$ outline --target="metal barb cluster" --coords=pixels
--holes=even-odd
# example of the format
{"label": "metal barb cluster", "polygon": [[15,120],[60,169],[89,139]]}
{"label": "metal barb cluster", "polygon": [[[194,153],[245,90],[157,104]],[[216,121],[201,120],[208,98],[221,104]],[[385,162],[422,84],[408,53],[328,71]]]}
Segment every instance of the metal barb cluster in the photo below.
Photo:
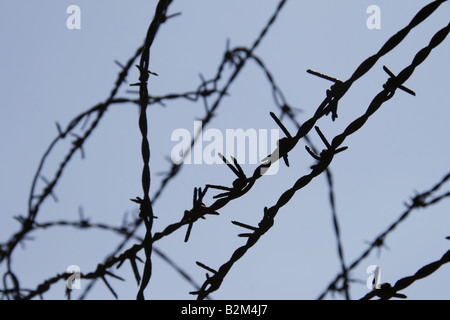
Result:
{"label": "metal barb cluster", "polygon": [[[450,196],[450,191],[436,197],[435,192],[450,178],[450,173],[442,181],[426,192],[415,195],[407,205],[406,211],[384,232],[369,244],[369,248],[356,260],[350,264],[345,263],[334,204],[333,186],[329,167],[335,155],[347,149],[341,146],[347,137],[358,131],[375,112],[399,89],[414,96],[415,92],[403,85],[413,72],[446,37],[450,30],[450,24],[436,33],[428,45],[417,53],[411,64],[396,75],[384,65],[383,70],[390,76],[383,85],[383,90],[377,94],[363,114],[348,125],[342,133],[336,136],[329,142],[316,123],[322,118],[330,114],[333,122],[338,118],[338,103],[356,81],[363,76],[384,56],[400,44],[410,31],[430,16],[445,0],[432,2],[420,10],[407,26],[391,37],[378,52],[362,62],[348,80],[344,81],[310,69],[306,72],[334,83],[325,91],[325,98],[312,116],[301,124],[296,120],[296,113],[302,110],[290,105],[276,83],[273,75],[255,51],[263,40],[286,3],[282,0],[258,36],[250,47],[241,46],[231,49],[227,40],[225,52],[214,77],[206,79],[200,74],[200,83],[195,90],[158,96],[150,95],[147,88],[149,76],[159,76],[149,69],[150,48],[161,24],[181,13],[167,15],[167,10],[172,0],[159,0],[154,18],[148,29],[145,42],[125,64],[115,61],[121,70],[107,99],[75,117],[65,128],[56,122],[57,135],[43,155],[33,180],[29,197],[27,214],[15,216],[22,228],[5,243],[0,245],[0,263],[6,261],[7,269],[3,276],[2,299],[30,299],[41,296],[60,280],[67,280],[70,275],[66,271],[44,281],[34,289],[24,289],[12,269],[12,256],[17,245],[31,239],[29,233],[38,229],[67,226],[85,230],[93,228],[112,231],[123,236],[123,241],[111,255],[92,272],[79,274],[81,278],[92,281],[81,297],[86,295],[96,280],[101,280],[115,298],[119,297],[110,283],[111,279],[124,280],[110,271],[113,266],[121,267],[125,261],[129,261],[139,288],[137,299],[143,299],[145,289],[151,278],[151,255],[154,251],[197,288],[192,293],[199,299],[206,299],[213,292],[219,289],[228,272],[274,225],[277,213],[292,199],[295,194],[323,172],[327,173],[333,217],[342,271],[319,298],[323,298],[329,292],[342,291],[349,298],[348,285],[351,281],[349,273],[375,248],[381,248],[386,242],[386,237],[415,209],[428,207]],[[166,102],[177,99],[184,99],[191,102],[202,100],[206,114],[200,119],[204,127],[211,122],[224,98],[248,61],[253,61],[263,72],[271,86],[274,102],[282,114],[278,118],[273,111],[269,114],[286,135],[277,142],[277,148],[263,160],[251,176],[247,175],[233,156],[229,162],[223,155],[219,155],[236,177],[230,187],[217,184],[206,184],[204,188],[194,188],[192,208],[184,211],[182,219],[153,234],[152,226],[154,217],[152,206],[168,185],[179,173],[182,166],[173,164],[151,200],[149,195],[150,183],[150,144],[147,137],[147,107],[154,104],[165,106]],[[58,221],[38,223],[36,218],[45,200],[50,196],[56,201],[55,189],[64,171],[78,150],[85,159],[84,144],[95,130],[106,111],[112,106],[131,102],[140,106],[139,128],[142,136],[142,158],[143,162],[142,181],[143,196],[131,200],[139,204],[139,215],[133,222],[114,227],[100,223],[93,223],[83,217],[82,212],[78,221]],[[311,171],[300,177],[292,187],[283,192],[273,206],[264,206],[262,217],[256,226],[233,220],[232,224],[245,229],[245,233],[239,233],[238,237],[246,239],[245,243],[234,251],[229,260],[216,269],[199,262],[195,263],[207,271],[205,282],[200,286],[196,285],[186,273],[161,251],[153,246],[155,242],[186,226],[185,243],[189,240],[194,223],[208,214],[215,215],[232,200],[243,197],[275,162],[282,158],[288,168],[290,164],[288,156],[302,138],[306,141],[306,151],[318,162],[311,166]],[[368,294],[365,298],[379,297],[383,299],[407,297],[399,292],[417,280],[428,276],[450,260],[448,251],[441,259],[422,268],[413,276],[400,279],[395,285],[385,284]],[[55,171],[53,178],[47,179],[42,173],[45,162],[57,144],[70,136],[75,138],[69,143],[70,148]],[[140,90],[127,92],[140,94],[137,99],[117,97],[118,89],[125,81],[129,71],[134,64],[139,70],[139,81],[129,85]],[[309,139],[308,135],[313,127],[326,147],[319,154]],[[207,207],[203,200],[209,188],[224,191],[213,196],[214,202]],[[285,115],[297,125],[297,132],[293,136],[281,121]],[[135,235],[142,222],[147,230],[143,239]],[[139,242],[124,250],[123,246],[131,237]],[[224,70],[229,67],[232,72],[228,78],[224,79]],[[146,258],[142,260],[137,254],[143,250]],[[144,264],[143,271],[139,272],[138,261]],[[190,143],[193,147],[199,137],[195,136]],[[38,191],[40,179],[46,184]],[[71,291],[65,289],[66,297],[70,299]],[[136,65],[136,60],[140,57],[140,63]],[[341,279],[343,284],[337,285]]]}

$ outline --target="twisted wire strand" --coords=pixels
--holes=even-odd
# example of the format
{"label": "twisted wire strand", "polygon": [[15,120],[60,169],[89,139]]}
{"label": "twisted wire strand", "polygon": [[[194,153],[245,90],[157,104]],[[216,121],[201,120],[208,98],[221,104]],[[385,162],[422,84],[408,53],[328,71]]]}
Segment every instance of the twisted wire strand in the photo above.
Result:
{"label": "twisted wire strand", "polygon": [[370,292],[359,300],[369,300],[375,297],[378,297],[382,300],[388,300],[395,297],[402,298],[407,298],[407,296],[398,292],[412,285],[416,281],[427,277],[438,270],[443,265],[450,262],[450,249],[440,259],[429,264],[419,269],[414,275],[405,277],[400,279],[396,282],[394,286],[389,283],[385,283],[381,285],[381,287]]}
{"label": "twisted wire strand", "polygon": [[[45,222],[39,223],[35,222],[33,225],[33,230],[46,230],[53,227],[70,227],[82,230],[86,230],[90,229],[110,231],[122,236],[129,236],[140,242],[145,241],[142,237],[134,235],[132,232],[134,223],[128,225],[125,223],[121,226],[114,226],[103,223],[93,223],[86,219],[80,218],[80,220],[73,221],[63,220]],[[195,288],[199,289],[200,287],[190,275],[162,250],[157,247],[153,247],[151,250],[177,272],[178,274]],[[35,296],[41,296],[45,292],[39,290],[50,288],[46,283],[51,284],[55,283],[60,280],[67,280],[66,274],[61,272],[61,276],[57,276],[57,279],[49,279],[37,287],[36,290],[25,289],[21,288],[22,299],[29,299]],[[7,297],[15,292],[12,290],[8,290],[5,285],[5,289],[1,289],[0,292]],[[141,279],[139,272],[135,265],[133,269],[137,283],[139,284]],[[97,274],[96,278],[91,277],[92,281],[106,275],[105,274]],[[83,298],[84,294],[80,296]],[[107,270],[99,268],[101,270]],[[80,280],[82,277],[80,274]]]}
{"label": "twisted wire strand", "polygon": [[[263,176],[264,172],[283,155],[287,155],[296,145],[300,139],[305,137],[321,117],[327,114],[327,109],[332,101],[336,106],[338,101],[348,90],[354,82],[368,72],[380,58],[395,48],[406,36],[411,30],[431,15],[445,0],[443,1],[435,1],[424,7],[419,11],[408,25],[388,40],[376,54],[367,59],[356,69],[351,78],[344,82],[341,82],[338,89],[334,89],[335,93],[327,94],[327,96],[319,106],[313,116],[302,124],[299,128],[296,135],[290,139],[284,150],[275,150],[269,157],[269,162],[262,164],[256,168],[252,176],[247,179],[248,184],[246,188],[227,197],[216,200],[213,204],[208,207],[209,210],[204,210],[196,215],[199,217],[206,212],[210,212],[217,211],[223,207],[231,200],[241,197],[251,189],[256,180]],[[154,240],[158,240],[169,235],[183,226],[191,222],[189,220],[184,219],[180,221],[169,225],[163,231],[155,233]],[[246,57],[251,57],[252,52],[243,48],[238,49],[246,52]],[[177,170],[172,177],[179,172]],[[347,88],[343,91],[342,92],[342,88]],[[356,127],[352,124],[351,128]],[[357,123],[361,123],[360,119]]]}
{"label": "twisted wire strand", "polygon": [[[214,116],[217,109],[234,81],[240,73],[253,52],[255,51],[267,34],[269,29],[273,25],[287,1],[288,0],[281,0],[279,3],[275,11],[249,50],[246,50],[246,55],[236,63],[233,63],[235,67],[233,72],[226,82],[222,89],[218,90],[218,96],[207,111],[206,115],[200,120],[202,123],[202,127],[205,128]],[[178,174],[182,164],[173,164],[169,173],[163,181],[152,199],[157,199],[168,184],[168,182]],[[225,65],[229,62],[234,62],[233,59],[234,53],[227,50],[217,72],[216,78],[211,81],[214,85],[215,90],[217,88],[217,84],[221,77],[221,74]],[[200,136],[200,132],[197,132],[191,141],[191,150],[194,145]],[[183,155],[183,159],[189,154],[187,153]],[[205,85],[209,84],[207,81]]]}
{"label": "twisted wire strand", "polygon": [[[205,89],[208,84],[213,83],[214,87],[209,91],[218,92],[219,96],[215,101],[213,105],[202,120],[204,126],[213,118],[214,112],[218,107],[223,98],[226,94],[230,86],[242,69],[247,59],[243,59],[235,66],[235,70],[225,85],[221,90],[217,90],[217,83],[221,78],[221,74],[225,66],[232,57],[227,52],[224,56],[224,58],[220,66],[216,76],[212,81],[204,82],[198,91],[201,96],[206,96]],[[118,263],[130,256],[135,256],[135,254],[143,248],[142,242],[133,246],[118,257],[110,255],[104,264],[99,264],[100,270],[102,270],[111,266],[116,263]],[[267,33],[268,29],[274,22],[279,13],[286,2],[285,0],[280,2],[280,3],[275,12],[253,45],[254,50],[257,47]],[[152,202],[155,202],[170,179],[174,177],[181,166],[177,166],[170,170],[169,177],[164,180],[160,188],[153,197]],[[152,238],[152,243],[160,239],[157,232]],[[198,137],[198,136],[192,140],[191,146],[193,145]],[[139,298],[142,298],[140,290],[139,294]],[[140,226],[136,225],[135,230]],[[123,243],[129,239],[127,237]]]}
{"label": "twisted wire strand", "polygon": [[[222,100],[225,96],[229,88],[242,69],[248,57],[241,59],[239,63],[235,65],[235,70],[226,83],[224,87],[220,90],[217,89],[217,85],[220,79],[225,66],[229,62],[233,60],[233,53],[228,51],[227,51],[224,56],[223,60],[219,67],[215,78],[208,81],[204,81],[197,91],[197,93],[193,95],[196,99],[199,96],[205,97],[212,92],[218,93],[218,97],[213,104],[211,108],[207,109],[207,112],[203,119],[201,119],[203,128],[207,125],[213,117],[215,111],[219,106]],[[252,50],[255,50],[261,42],[276,19],[287,0],[282,0],[279,4],[276,10],[252,46]],[[182,164],[172,164],[172,167],[167,175],[163,180],[159,188],[152,198],[152,204],[156,201],[170,181],[178,174]],[[116,254],[118,250],[120,250],[124,244],[130,238],[126,238],[119,246],[118,248],[110,257]],[[191,148],[198,139],[199,135],[198,132],[191,142]],[[153,241],[159,240],[157,232],[153,237]],[[183,94],[183,97],[192,97],[192,94]],[[208,90],[207,86],[213,83],[213,88]],[[140,223],[135,226],[135,231],[137,231],[140,225]],[[171,95],[167,98],[172,98],[178,95]],[[184,224],[177,224],[180,226],[185,225]],[[162,100],[154,100],[157,102]],[[184,155],[186,158],[187,154]]]}
{"label": "twisted wire strand", "polygon": [[261,236],[265,234],[274,224],[274,219],[279,210],[291,200],[295,193],[307,185],[316,177],[321,174],[332,161],[339,146],[344,142],[346,138],[354,133],[362,127],[366,122],[381,106],[385,102],[393,97],[397,88],[401,86],[412,74],[417,66],[418,66],[426,59],[433,49],[441,43],[446,37],[450,30],[450,23],[434,35],[428,46],[419,51],[414,58],[411,64],[401,71],[397,78],[389,78],[381,92],[375,96],[364,114],[349,124],[345,130],[334,138],[325,154],[322,154],[320,161],[312,167],[312,171],[308,174],[303,176],[297,180],[293,187],[284,192],[280,197],[275,205],[269,208],[264,207],[264,215],[257,228],[251,233],[247,235],[248,237],[246,244],[240,247],[232,254],[231,258],[216,271],[214,271],[212,276],[208,276],[200,290],[191,293],[197,295],[197,300],[202,300],[211,293],[219,289],[222,282],[229,271],[236,262],[243,257],[250,248],[257,243]]}
{"label": "twisted wire strand", "polygon": [[[333,175],[330,168],[328,166],[325,171],[329,192],[329,200],[332,216],[333,225],[336,239],[338,255],[342,271],[344,286],[344,294],[347,300],[350,300],[348,281],[348,273],[344,256],[344,252],[338,218],[336,205],[335,204],[335,196],[333,180]],[[253,54],[252,57],[255,61],[263,70],[272,86],[272,90],[275,102],[281,110],[281,118],[285,113],[291,121],[296,125],[297,131],[301,126],[301,125],[297,118],[293,109],[286,101],[282,92],[276,84],[273,76],[262,60],[257,56]],[[318,154],[316,147],[315,147],[307,134],[304,137],[306,143],[314,153]]]}

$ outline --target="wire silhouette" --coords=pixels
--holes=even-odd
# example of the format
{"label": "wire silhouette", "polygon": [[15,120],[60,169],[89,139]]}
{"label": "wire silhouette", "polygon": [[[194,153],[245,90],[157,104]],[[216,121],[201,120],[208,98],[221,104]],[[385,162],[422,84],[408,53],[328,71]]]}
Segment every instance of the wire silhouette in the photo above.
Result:
{"label": "wire silhouette", "polygon": [[[57,135],[43,154],[32,182],[28,202],[27,216],[15,216],[21,225],[20,230],[12,235],[8,241],[0,245],[0,264],[5,262],[6,268],[0,293],[4,299],[30,299],[43,296],[55,283],[66,280],[72,275],[65,272],[59,273],[31,289],[22,287],[11,263],[17,245],[28,239],[31,232],[52,227],[73,227],[79,229],[99,229],[113,231],[123,237],[116,250],[112,253],[91,272],[80,273],[78,277],[92,281],[82,295],[83,299],[97,280],[101,280],[115,298],[119,297],[107,279],[125,280],[110,271],[113,266],[120,267],[128,260],[138,286],[137,299],[144,299],[144,293],[152,276],[152,251],[157,254],[194,286],[193,294],[199,299],[207,299],[211,293],[219,289],[229,270],[273,227],[277,213],[303,188],[324,172],[326,176],[341,272],[318,299],[324,298],[331,291],[343,291],[349,300],[349,274],[374,248],[378,248],[385,242],[385,238],[415,209],[428,207],[448,197],[450,192],[431,198],[450,177],[449,173],[430,190],[416,196],[401,217],[371,243],[367,250],[350,265],[345,262],[344,251],[335,204],[333,177],[329,167],[336,155],[348,148],[343,144],[347,137],[356,133],[383,104],[394,96],[397,89],[415,96],[414,91],[404,85],[415,70],[446,37],[450,30],[450,24],[440,30],[433,36],[428,45],[418,52],[411,63],[396,75],[387,66],[382,67],[389,77],[363,114],[348,125],[343,132],[328,140],[317,124],[318,119],[330,115],[334,122],[338,117],[338,107],[340,100],[357,80],[364,76],[375,64],[403,41],[411,30],[431,16],[445,0],[432,2],[421,9],[413,18],[409,24],[386,41],[379,51],[362,62],[347,81],[341,80],[311,69],[306,70],[310,74],[333,82],[313,115],[302,123],[298,121],[295,108],[290,105],[266,64],[255,52],[279,16],[287,1],[281,0],[266,24],[250,46],[231,49],[229,41],[214,77],[207,80],[200,75],[200,83],[196,89],[184,92],[153,96],[149,93],[148,84],[149,77],[158,75],[150,70],[150,53],[153,41],[161,25],[179,14],[166,15],[173,0],[160,0],[156,7],[154,17],[148,28],[144,43],[124,65],[116,61],[121,70],[109,95],[105,100],[75,117],[65,128],[56,122]],[[219,155],[236,177],[231,187],[211,183],[194,189],[192,209],[186,209],[180,220],[168,225],[160,232],[153,231],[153,206],[166,188],[179,174],[183,164],[172,164],[154,195],[150,196],[151,181],[147,110],[149,105],[159,104],[164,106],[172,100],[183,99],[193,102],[203,101],[205,114],[201,120],[204,127],[212,122],[223,99],[230,91],[232,85],[249,61],[253,61],[263,72],[271,87],[274,103],[281,113],[279,118],[273,111],[269,114],[286,136],[277,141],[277,147],[250,175],[245,173],[241,166],[233,156]],[[106,111],[112,106],[133,103],[140,107],[138,124],[141,136],[141,153],[143,165],[141,181],[143,196],[131,200],[139,204],[139,216],[131,223],[116,228],[101,222],[94,224],[81,217],[79,221],[60,220],[42,223],[36,219],[45,201],[51,196],[57,202],[56,187],[62,178],[63,173],[78,151],[85,158],[84,145],[98,127]],[[189,240],[194,224],[207,215],[218,215],[220,210],[232,201],[245,196],[273,164],[281,159],[289,167],[289,153],[298,146],[300,140],[305,141],[306,152],[315,160],[310,172],[299,177],[295,184],[280,195],[275,205],[263,207],[263,216],[256,227],[239,221],[231,222],[247,231],[237,236],[247,239],[245,244],[235,250],[229,260],[216,269],[212,268],[201,262],[197,262],[198,266],[210,273],[202,285],[197,285],[187,273],[161,250],[153,246],[156,242],[187,226],[185,241]],[[405,297],[400,291],[417,281],[430,275],[450,260],[448,251],[441,259],[423,267],[412,276],[401,279],[394,285],[385,284],[380,288],[368,293],[363,299]],[[41,171],[45,163],[57,144],[70,139],[71,147],[56,169],[53,178],[46,178]],[[140,90],[127,92],[139,95],[136,99],[117,97],[119,89],[126,81],[128,74],[134,65],[139,69],[139,82],[129,85]],[[308,137],[313,127],[326,148],[319,152]],[[285,115],[297,126],[296,134],[289,132],[282,121]],[[213,196],[214,202],[206,205],[203,197],[212,189],[222,192]],[[138,237],[136,233],[142,223],[146,229],[144,238]],[[225,66],[234,68],[230,76],[224,79]],[[132,238],[138,242],[124,250],[126,242]],[[198,132],[191,141],[192,149],[199,137]],[[145,261],[137,256],[142,250],[145,254]],[[38,181],[43,182],[45,186],[39,192]],[[65,289],[67,298],[71,299],[71,290]],[[137,262],[144,262],[140,272]],[[225,80],[225,84],[219,85],[221,80]],[[338,288],[340,279],[344,283]]]}

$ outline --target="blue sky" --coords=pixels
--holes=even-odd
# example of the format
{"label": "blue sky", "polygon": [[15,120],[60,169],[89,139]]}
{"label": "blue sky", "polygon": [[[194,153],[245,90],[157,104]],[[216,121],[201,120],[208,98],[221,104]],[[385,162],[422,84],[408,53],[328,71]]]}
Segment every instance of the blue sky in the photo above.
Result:
{"label": "blue sky", "polygon": [[[31,183],[43,153],[57,134],[55,121],[65,128],[74,117],[107,98],[120,71],[114,60],[125,63],[142,43],[158,1],[9,1],[0,2],[0,38],[3,49],[0,53],[1,137],[0,195],[2,204],[0,243],[5,241],[20,228],[13,216],[26,214]],[[405,85],[417,92],[415,97],[399,91],[356,133],[344,142],[349,149],[335,157],[330,167],[334,175],[337,208],[346,262],[351,262],[405,210],[404,202],[433,186],[449,171],[450,155],[446,147],[450,133],[449,120],[448,61],[450,46],[447,38],[414,73]],[[323,1],[312,2],[288,1],[271,29],[255,52],[265,63],[291,106],[302,109],[297,118],[302,122],[312,116],[331,83],[306,73],[306,69],[313,69],[344,80],[349,78],[362,61],[379,50],[386,40],[409,23],[414,15],[430,1]],[[234,266],[213,299],[315,299],[340,271],[325,176],[319,176],[279,211],[273,228]],[[126,212],[130,218],[138,207],[128,199],[143,195],[140,182],[142,166],[138,125],[138,108],[132,104],[112,105],[84,147],[85,159],[76,154],[55,189],[57,204],[50,197],[42,206],[37,221],[77,220],[79,206],[91,222],[105,222],[119,227]],[[231,48],[251,45],[276,8],[278,1],[180,1],[174,0],[169,13],[182,13],[161,26],[151,50],[150,69],[160,75],[149,79],[149,93],[157,95],[196,90],[200,84],[199,73],[208,79],[215,75],[229,39]],[[274,205],[281,194],[306,173],[315,161],[305,152],[302,141],[291,153],[289,169],[281,161],[278,174],[258,180],[251,192],[220,210],[221,215],[198,221],[194,226],[189,243],[183,243],[185,228],[155,244],[201,284],[206,274],[194,261],[217,268],[229,259],[233,251],[245,242],[237,236],[242,230],[229,222],[235,220],[255,225],[260,221],[264,207]],[[91,272],[116,246],[121,238],[106,231],[82,230],[56,228],[33,232],[34,241],[27,241],[14,252],[13,267],[24,287],[31,287],[75,264],[84,272]],[[430,208],[416,211],[387,238],[388,249],[373,253],[350,274],[364,283],[368,276],[365,269],[372,264],[381,266],[382,282],[392,282],[413,274],[421,267],[440,258],[449,248],[450,223],[448,199]],[[408,66],[417,52],[428,44],[433,35],[448,24],[450,5],[444,3],[354,85],[339,103],[339,117],[334,123],[327,117],[317,122],[329,141],[364,111],[388,78],[381,66],[387,65],[395,74]],[[268,112],[279,113],[273,101],[270,86],[263,72],[250,60],[233,84],[209,127],[224,132],[228,129],[277,129]],[[192,132],[194,120],[204,115],[204,104],[175,99],[164,106],[152,105],[148,111],[153,195],[162,178],[156,173],[167,171],[170,165],[166,160],[175,144],[170,138],[173,131],[182,127]],[[235,177],[225,165],[204,165],[186,165],[155,204],[154,231],[161,231],[166,225],[180,220],[185,209],[191,209],[193,189],[208,184],[230,185]],[[153,276],[145,296],[150,299],[190,299],[193,288],[163,261],[155,255]],[[403,292],[411,299],[450,299],[446,284],[449,273],[447,265],[431,276],[415,283]],[[128,264],[116,272],[128,281],[110,281],[121,299],[134,299],[138,288]],[[59,144],[46,163],[43,174],[51,179],[70,145],[70,141]],[[66,8],[74,3],[81,8],[81,30],[68,30]],[[381,8],[381,30],[368,30],[366,8],[374,4]],[[113,297],[102,283],[98,281],[88,298],[109,299]],[[63,298],[65,283],[59,282],[43,297],[51,299]],[[361,298],[368,290],[365,284],[352,284],[352,299]],[[119,91],[118,96],[135,98],[126,84]],[[138,82],[137,68],[127,77],[128,83]],[[319,148],[323,147],[319,138],[311,133],[311,138]],[[244,172],[253,173],[255,165],[243,165]],[[294,134],[296,128],[286,118],[285,125]]]}

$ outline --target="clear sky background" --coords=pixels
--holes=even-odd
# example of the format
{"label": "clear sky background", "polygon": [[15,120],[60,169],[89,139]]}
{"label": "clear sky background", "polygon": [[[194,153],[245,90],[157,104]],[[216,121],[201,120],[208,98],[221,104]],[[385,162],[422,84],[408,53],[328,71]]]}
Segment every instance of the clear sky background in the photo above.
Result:
{"label": "clear sky background", "polygon": [[[5,1],[0,1],[0,97],[0,197],[1,203],[0,242],[6,242],[20,226],[13,216],[26,215],[31,183],[43,153],[57,134],[55,121],[65,128],[74,117],[107,98],[121,69],[113,61],[126,63],[143,41],[157,1],[85,1]],[[445,39],[404,84],[416,92],[416,98],[399,90],[357,133],[345,140],[348,150],[336,156],[330,167],[334,175],[337,211],[342,235],[345,261],[352,262],[382,232],[401,215],[411,197],[432,187],[449,171],[448,139],[450,135],[449,74],[450,39]],[[287,2],[274,25],[255,52],[266,64],[290,105],[303,110],[297,117],[302,122],[312,116],[331,83],[305,73],[310,68],[346,81],[365,59],[379,50],[386,40],[409,23],[415,14],[430,1],[292,1]],[[316,299],[340,271],[326,181],[323,175],[315,179],[278,212],[274,226],[230,271],[219,290],[211,296],[215,299]],[[120,226],[126,212],[131,220],[138,206],[128,199],[143,195],[140,177],[142,170],[137,106],[132,103],[111,106],[84,147],[85,159],[78,153],[64,172],[55,190],[58,202],[48,198],[41,208],[37,221],[78,220],[79,206],[90,221]],[[238,1],[174,0],[168,13],[182,13],[161,26],[151,49],[150,69],[160,75],[149,79],[150,95],[159,95],[196,90],[200,84],[200,73],[207,79],[214,77],[229,39],[230,47],[251,46],[277,6],[279,1]],[[278,174],[260,179],[248,194],[226,206],[218,217],[212,216],[195,224],[189,242],[183,243],[186,227],[155,244],[200,284],[205,280],[205,271],[194,263],[198,261],[218,269],[245,240],[236,236],[243,230],[231,224],[231,219],[257,226],[265,206],[273,206],[281,194],[307,173],[314,161],[305,151],[301,141],[291,153],[289,169],[281,160]],[[430,208],[416,211],[385,240],[389,249],[376,250],[351,273],[351,277],[362,281],[351,285],[351,298],[356,299],[366,294],[367,267],[374,264],[381,266],[381,281],[393,283],[441,257],[449,249],[450,221],[448,199]],[[75,263],[85,273],[93,271],[122,239],[111,232],[98,230],[72,230],[68,226],[32,232],[33,239],[15,250],[12,263],[22,287],[32,288]],[[339,118],[333,123],[328,116],[317,123],[330,141],[363,112],[388,78],[381,66],[386,65],[396,73],[408,66],[417,52],[428,44],[433,35],[449,23],[450,4],[444,3],[434,14],[410,33],[403,42],[381,60],[361,79],[355,83],[339,104]],[[209,128],[226,129],[277,129],[268,112],[279,113],[272,98],[271,88],[263,72],[250,60],[229,90]],[[149,107],[149,137],[151,148],[152,195],[162,180],[156,173],[166,171],[171,167],[166,158],[175,144],[170,138],[174,129],[185,128],[192,132],[194,119],[204,116],[203,103],[179,100]],[[203,165],[185,165],[154,206],[156,232],[181,219],[185,210],[191,208],[193,189],[208,184],[230,185],[235,177],[225,165]],[[151,299],[192,299],[188,292],[195,289],[160,258],[154,254],[154,271],[145,297]],[[448,281],[450,268],[446,265],[427,278],[416,282],[402,292],[412,299],[449,299]],[[134,299],[138,289],[129,265],[125,263],[121,269],[113,271],[127,280],[110,280],[120,299]],[[59,144],[44,168],[44,175],[51,179],[71,144],[68,140]],[[68,30],[66,8],[73,3],[81,7],[81,30]],[[373,3],[381,8],[381,30],[368,30],[366,8]],[[114,298],[100,280],[86,298],[109,299]],[[49,299],[64,298],[65,283],[60,281],[43,296]],[[126,84],[121,87],[118,96],[135,98]],[[128,83],[138,82],[137,68],[127,77]],[[244,171],[251,175],[256,165],[243,165]],[[287,119],[283,122],[293,134],[296,128]],[[317,147],[324,148],[317,136],[311,134]],[[212,191],[204,201],[211,203]],[[82,279],[82,289],[89,284]]]}

